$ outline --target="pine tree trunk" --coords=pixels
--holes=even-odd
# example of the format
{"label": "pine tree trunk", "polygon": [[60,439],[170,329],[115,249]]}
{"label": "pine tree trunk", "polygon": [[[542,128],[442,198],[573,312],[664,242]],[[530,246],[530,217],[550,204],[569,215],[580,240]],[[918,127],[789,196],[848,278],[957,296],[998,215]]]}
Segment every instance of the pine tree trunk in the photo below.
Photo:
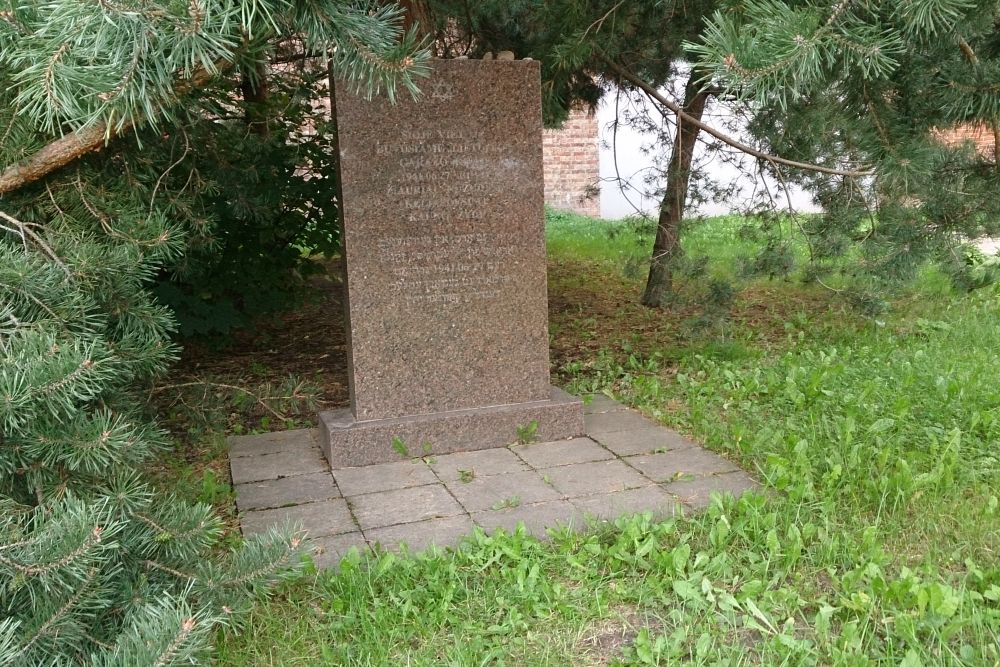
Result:
{"label": "pine tree trunk", "polygon": [[241,72],[241,91],[245,102],[244,119],[250,131],[266,138],[269,134],[269,125],[265,105],[268,99],[267,75],[266,66],[262,63],[258,63],[252,77],[248,72]]}
{"label": "pine tree trunk", "polygon": [[997,171],[1000,172],[1000,120],[993,122],[992,127],[994,146],[994,166]]}
{"label": "pine tree trunk", "polygon": [[[672,290],[673,264],[679,245],[680,224],[683,218],[690,178],[694,149],[700,131],[698,127],[690,123],[685,123],[678,116],[676,131],[667,172],[665,193],[659,211],[657,231],[653,247],[649,274],[641,301],[643,305],[656,308],[664,306]],[[685,90],[684,112],[700,121],[703,115],[710,92],[699,90],[697,81],[703,75],[698,69],[692,69]]]}
{"label": "pine tree trunk", "polygon": [[398,4],[405,10],[404,23],[404,29],[409,29],[413,26],[416,25],[422,39],[433,35],[434,27],[430,12],[425,0],[399,0]]}

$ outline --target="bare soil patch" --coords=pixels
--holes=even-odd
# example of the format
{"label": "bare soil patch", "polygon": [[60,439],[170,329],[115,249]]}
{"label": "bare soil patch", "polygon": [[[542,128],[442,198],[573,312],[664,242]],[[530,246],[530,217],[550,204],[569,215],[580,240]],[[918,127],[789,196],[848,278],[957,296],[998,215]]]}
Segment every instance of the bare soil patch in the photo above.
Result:
{"label": "bare soil patch", "polygon": [[279,384],[293,376],[306,381],[318,389],[316,399],[321,409],[345,406],[349,403],[347,380],[347,344],[344,323],[343,293],[339,266],[335,261],[325,264],[324,272],[309,279],[301,306],[260,319],[251,327],[233,332],[230,345],[222,349],[195,341],[185,342],[182,358],[164,384],[177,384],[190,381],[209,379],[250,388],[266,383]]}

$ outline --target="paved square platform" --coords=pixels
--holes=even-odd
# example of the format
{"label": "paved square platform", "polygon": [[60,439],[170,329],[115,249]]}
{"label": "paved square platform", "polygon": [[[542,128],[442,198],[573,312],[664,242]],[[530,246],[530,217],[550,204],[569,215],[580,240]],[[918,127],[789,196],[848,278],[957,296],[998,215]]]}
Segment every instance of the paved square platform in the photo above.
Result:
{"label": "paved square platform", "polygon": [[512,530],[521,522],[533,534],[544,539],[548,528],[563,526],[584,530],[594,521],[611,520],[625,514],[649,512],[666,517],[682,511],[697,511],[707,506],[712,492],[738,495],[759,485],[735,464],[605,396],[596,396],[584,406],[587,437],[458,453],[331,471],[320,451],[315,428],[230,438],[230,464],[242,530],[246,536],[286,521],[298,522],[308,533],[317,566],[333,567],[350,548],[366,549],[377,544],[389,550],[406,543],[412,551],[455,545],[478,525],[488,532],[501,528]]}

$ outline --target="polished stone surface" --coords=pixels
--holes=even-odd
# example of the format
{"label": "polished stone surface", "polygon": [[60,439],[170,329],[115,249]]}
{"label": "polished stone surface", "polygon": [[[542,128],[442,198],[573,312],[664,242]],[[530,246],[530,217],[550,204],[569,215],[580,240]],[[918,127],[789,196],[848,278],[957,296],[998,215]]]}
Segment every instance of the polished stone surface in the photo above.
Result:
{"label": "polished stone surface", "polygon": [[420,83],[425,93],[415,100],[403,93],[394,104],[384,97],[367,100],[352,93],[350,85],[337,86],[336,103],[342,186],[354,407],[358,420],[379,419],[549,399],[546,291],[546,261],[543,230],[542,154],[539,63],[530,61],[499,62],[434,60],[432,77]]}
{"label": "polished stone surface", "polygon": [[347,83],[335,87],[340,165],[351,409],[321,414],[322,450],[334,468],[393,461],[404,446],[413,456],[502,447],[515,441],[518,428],[537,421],[539,439],[555,440],[583,434],[582,405],[564,395],[553,396],[549,381],[546,273],[543,202],[540,65],[533,61],[434,60],[430,78],[421,81],[422,96],[400,95],[394,104],[383,97],[365,100]]}
{"label": "polished stone surface", "polygon": [[549,400],[509,405],[466,409],[428,415],[359,421],[347,409],[320,413],[320,443],[324,456],[333,468],[362,466],[397,460],[401,457],[416,457],[479,450],[510,445],[518,440],[518,430],[533,423],[537,425],[536,438],[542,441],[550,441],[582,434],[585,429],[580,401],[556,388],[550,388]]}
{"label": "polished stone surface", "polygon": [[[670,430],[646,420],[642,429],[635,428],[639,414],[607,398],[601,400],[603,419],[597,424],[601,432],[576,439],[413,458],[368,466],[298,473],[294,461],[316,461],[320,449],[311,430],[288,431],[277,437],[248,436],[230,438],[232,471],[264,470],[270,479],[234,485],[244,534],[252,534],[285,522],[297,522],[310,533],[309,548],[318,567],[334,567],[352,547],[363,551],[376,545],[393,551],[405,542],[414,552],[433,546],[454,547],[477,526],[489,532],[501,528],[510,531],[522,523],[528,532],[544,540],[548,530],[562,526],[584,531],[596,521],[611,521],[625,514],[648,512],[663,518],[708,507],[713,493],[736,495],[761,487],[733,463]],[[642,455],[620,455],[600,439],[610,433],[616,436],[608,441],[623,452],[644,451],[654,443],[684,443],[681,448]],[[282,460],[291,467],[284,472],[274,465]]]}

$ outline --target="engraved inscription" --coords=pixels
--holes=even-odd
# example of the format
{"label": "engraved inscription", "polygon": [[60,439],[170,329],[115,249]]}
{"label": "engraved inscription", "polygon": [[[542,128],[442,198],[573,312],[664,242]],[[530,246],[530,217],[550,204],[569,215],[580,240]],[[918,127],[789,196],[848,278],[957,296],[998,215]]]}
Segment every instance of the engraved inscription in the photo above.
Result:
{"label": "engraved inscription", "polygon": [[514,258],[527,251],[533,241],[514,234],[478,232],[474,233],[446,233],[441,231],[486,219],[483,201],[499,188],[492,175],[510,149],[502,143],[488,140],[482,133],[465,129],[441,128],[411,131],[395,140],[376,142],[376,155],[393,158],[398,167],[387,180],[385,193],[388,200],[398,202],[398,209],[415,232],[405,236],[387,237],[377,240],[379,260],[392,277],[392,287],[404,302],[411,304],[459,304],[498,299],[503,288],[516,280]]}
{"label": "engraved inscription", "polygon": [[456,304],[495,299],[500,296],[500,288],[515,281],[513,258],[526,250],[525,241],[514,234],[498,233],[470,233],[466,234],[391,237],[378,240],[379,259],[393,277],[392,286],[408,303],[449,303]]}
{"label": "engraved inscription", "polygon": [[397,141],[376,142],[375,155],[396,157],[399,168],[398,175],[387,183],[386,194],[402,201],[408,223],[430,223],[435,221],[478,220],[484,219],[480,199],[496,187],[488,181],[499,160],[509,149],[501,143],[487,141],[482,134],[459,129],[437,129],[431,130],[410,131]]}
{"label": "engraved inscription", "polygon": [[[392,102],[384,95],[368,100],[357,95],[352,81],[334,87],[340,166],[340,187],[353,413],[366,435],[369,422],[488,408],[481,435],[456,435],[459,440],[479,443],[495,429],[501,442],[509,429],[489,423],[496,405],[503,420],[512,419],[520,404],[549,401],[546,304],[539,62],[494,63],[445,59],[433,62],[418,99],[402,93]],[[389,438],[382,438],[369,447],[392,458]],[[416,433],[432,420],[395,421]],[[444,436],[431,434],[436,449]],[[448,415],[464,423],[465,416]]]}

